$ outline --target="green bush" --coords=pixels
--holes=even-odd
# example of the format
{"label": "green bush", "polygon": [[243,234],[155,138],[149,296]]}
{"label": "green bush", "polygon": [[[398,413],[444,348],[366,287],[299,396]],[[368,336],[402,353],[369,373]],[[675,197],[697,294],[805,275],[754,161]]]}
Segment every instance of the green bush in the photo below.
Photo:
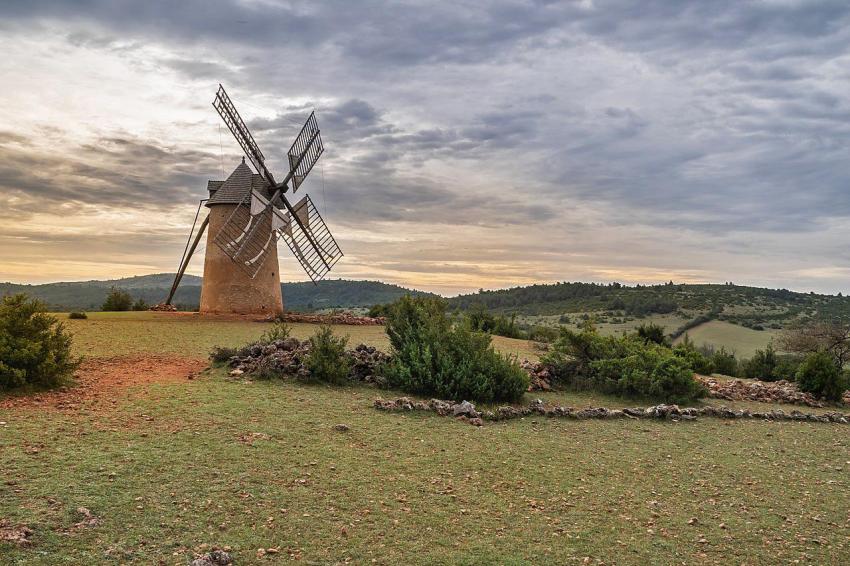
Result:
{"label": "green bush", "polygon": [[389,305],[385,304],[376,304],[371,307],[367,312],[367,316],[375,318],[387,316]]}
{"label": "green bush", "polygon": [[127,311],[131,310],[133,303],[132,297],[127,291],[113,287],[112,287],[105,301],[102,306],[102,311]]}
{"label": "green bush", "polygon": [[665,335],[663,327],[654,323],[642,323],[637,329],[637,335],[646,343],[651,342],[662,345],[667,343],[667,339]]}
{"label": "green bush", "polygon": [[833,356],[828,351],[820,351],[807,355],[798,369],[796,376],[797,383],[801,390],[831,401],[840,401],[848,385],[846,376],[837,365]]}
{"label": "green bush", "polygon": [[133,304],[132,309],[134,311],[145,311],[149,309],[149,306],[144,299],[140,298]]}
{"label": "green bush", "polygon": [[70,312],[68,318],[71,319],[86,319],[88,318],[86,313],[84,312]]}
{"label": "green bush", "polygon": [[562,327],[561,335],[542,362],[549,365],[559,384],[578,389],[588,389],[630,397],[650,398],[658,401],[682,403],[704,396],[705,390],[694,378],[694,368],[689,365],[695,358],[689,348],[676,352],[667,346],[648,341],[636,334],[619,337],[599,335],[592,327],[576,332]]}
{"label": "green bush", "polygon": [[9,389],[26,385],[32,385],[38,387],[55,387],[71,376],[79,362],[71,355],[71,336],[66,333],[63,325],[53,316],[48,315],[43,304],[22,294],[4,297],[0,303],[0,389]]}
{"label": "green bush", "polygon": [[352,365],[352,361],[346,354],[346,348],[349,337],[336,337],[330,326],[322,325],[310,339],[311,349],[304,362],[312,377],[320,381],[336,384],[347,382]]}
{"label": "green bush", "polygon": [[765,381],[776,381],[784,377],[777,374],[777,367],[778,361],[777,356],[772,344],[768,344],[765,350],[757,350],[751,359],[742,362],[742,371],[743,377]]}
{"label": "green bush", "polygon": [[262,334],[259,340],[260,344],[269,344],[278,340],[283,340],[289,337],[291,332],[291,327],[285,323],[280,321],[276,321],[271,325],[273,326]]}
{"label": "green bush", "polygon": [[710,359],[714,373],[716,373],[728,376],[736,376],[738,372],[738,364],[734,352],[727,352],[723,346],[720,349],[716,350],[711,354]]}
{"label": "green bush", "polygon": [[553,342],[558,338],[559,334],[558,330],[555,328],[547,326],[532,326],[527,333],[527,339],[538,342],[542,342],[549,343]]}
{"label": "green bush", "polygon": [[684,361],[686,366],[691,368],[695,372],[704,375],[709,375],[715,371],[711,360],[694,347],[692,342],[685,340],[680,344],[673,348],[673,354],[677,357]]}
{"label": "green bush", "polygon": [[393,304],[388,314],[386,330],[392,347],[393,358],[386,369],[388,385],[414,393],[452,399],[485,402],[519,400],[528,387],[529,377],[512,359],[498,354],[491,348],[489,335],[471,330],[469,323],[453,325],[446,315],[445,303],[439,299],[428,297],[412,297],[406,296]]}
{"label": "green bush", "polygon": [[523,334],[516,322],[516,314],[512,314],[510,318],[500,315],[494,315],[488,312],[483,305],[477,304],[468,310],[465,317],[465,321],[468,328],[474,332],[481,332],[511,338],[522,338]]}

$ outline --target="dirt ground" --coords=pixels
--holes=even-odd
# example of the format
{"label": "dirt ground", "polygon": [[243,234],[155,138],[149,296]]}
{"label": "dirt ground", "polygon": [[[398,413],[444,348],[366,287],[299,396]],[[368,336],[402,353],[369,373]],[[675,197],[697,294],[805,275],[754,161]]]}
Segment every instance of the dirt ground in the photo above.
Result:
{"label": "dirt ground", "polygon": [[27,395],[13,396],[0,400],[0,409],[29,407],[65,410],[72,410],[93,403],[115,403],[120,396],[121,392],[131,387],[149,384],[190,379],[210,364],[204,359],[168,355],[145,354],[136,354],[109,358],[94,358],[85,360],[74,374],[75,382],[56,390]]}

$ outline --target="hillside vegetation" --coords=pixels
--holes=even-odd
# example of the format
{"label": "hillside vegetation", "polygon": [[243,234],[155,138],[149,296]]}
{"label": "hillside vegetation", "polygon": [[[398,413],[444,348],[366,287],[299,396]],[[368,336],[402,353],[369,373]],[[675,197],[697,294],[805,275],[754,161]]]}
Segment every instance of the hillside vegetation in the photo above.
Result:
{"label": "hillside vegetation", "polygon": [[[66,282],[32,285],[0,283],[0,296],[23,293],[43,301],[53,310],[72,310],[76,309],[99,310],[112,287],[129,291],[134,299],[141,299],[150,305],[164,301],[173,282],[174,274],[164,273],[102,281]],[[406,289],[396,285],[373,281],[325,280],[315,285],[310,282],[282,283],[282,288],[286,309],[291,310],[309,310],[331,308],[365,308],[377,304],[391,302],[407,294],[427,295],[420,291]],[[199,306],[202,278],[191,275],[185,275],[172,302],[183,310],[193,310]]]}

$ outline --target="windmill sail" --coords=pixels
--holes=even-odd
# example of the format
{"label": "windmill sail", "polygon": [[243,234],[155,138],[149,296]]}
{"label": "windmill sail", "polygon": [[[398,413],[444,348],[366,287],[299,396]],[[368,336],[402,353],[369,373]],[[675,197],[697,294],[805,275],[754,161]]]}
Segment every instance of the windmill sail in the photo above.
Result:
{"label": "windmill sail", "polygon": [[336,241],[309,196],[305,195],[292,209],[302,223],[294,222],[288,215],[284,215],[288,221],[285,227],[279,233],[312,281],[316,282],[324,277],[343,255]]}
{"label": "windmill sail", "polygon": [[215,236],[213,242],[251,278],[256,277],[267,256],[274,247],[270,245],[275,239],[274,225],[281,225],[280,220],[275,218],[280,212],[275,209],[256,191],[252,191],[250,200],[238,204]]}
{"label": "windmill sail", "polygon": [[270,184],[274,184],[273,177],[265,165],[265,158],[247,127],[223,87],[220,85],[212,105],[217,111],[234,136],[246,155],[254,166],[257,172],[264,176]]}
{"label": "windmill sail", "polygon": [[293,193],[299,188],[323,152],[324,148],[316,119],[315,113],[311,113],[292,145],[287,153],[292,181]]}

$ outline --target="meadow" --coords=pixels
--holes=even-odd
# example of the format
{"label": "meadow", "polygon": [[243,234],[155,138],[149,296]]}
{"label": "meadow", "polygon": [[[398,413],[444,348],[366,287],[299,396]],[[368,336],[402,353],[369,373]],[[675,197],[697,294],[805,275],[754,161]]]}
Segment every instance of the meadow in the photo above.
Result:
{"label": "meadow", "polygon": [[[36,395],[36,399],[0,398],[0,525],[28,525],[34,532],[29,546],[0,541],[3,564],[139,563],[182,564],[212,546],[228,547],[239,564],[264,564],[299,558],[306,563],[453,564],[669,564],[673,563],[740,564],[844,564],[850,554],[850,444],[847,427],[809,423],[702,420],[686,423],[639,421],[586,421],[528,418],[478,427],[428,414],[386,414],[370,407],[375,398],[401,395],[362,386],[338,387],[283,381],[233,380],[224,369],[208,369],[185,375],[152,378],[68,400],[74,389]],[[268,324],[155,313],[93,313],[88,320],[70,321],[78,352],[86,356],[79,383],[87,384],[87,373],[120,366],[130,373],[157,374],[159,364],[178,359],[200,370],[212,345],[237,345],[260,336]],[[578,406],[635,404],[604,396],[559,392],[542,395],[547,401]],[[382,327],[336,327],[353,341],[387,347]],[[526,341],[497,339],[497,349],[531,357],[535,349]],[[316,326],[292,325],[295,336],[308,337]]]}

